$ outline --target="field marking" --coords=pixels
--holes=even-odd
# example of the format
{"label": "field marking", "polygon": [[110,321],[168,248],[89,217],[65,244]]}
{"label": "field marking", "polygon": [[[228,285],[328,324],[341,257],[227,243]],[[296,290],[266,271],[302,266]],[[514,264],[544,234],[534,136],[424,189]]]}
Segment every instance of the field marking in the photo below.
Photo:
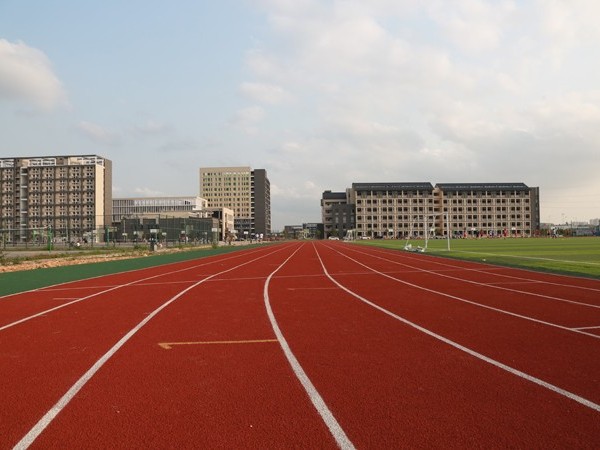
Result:
{"label": "field marking", "polygon": [[[243,253],[232,253],[232,256],[223,257],[223,255],[200,256],[186,260],[181,261],[177,261],[140,268],[127,270],[84,278],[71,280],[27,290],[0,295],[0,302],[8,298],[30,293],[41,291],[60,290],[62,286],[67,286],[63,289],[76,289],[79,287],[67,287],[71,284],[87,281],[96,280],[117,275],[130,274],[135,272],[148,271],[160,267],[165,267],[187,263],[202,259],[209,262],[201,264],[197,264],[191,267],[165,273],[167,274],[175,273],[212,264],[215,257],[222,257],[216,261],[225,261],[237,258]],[[242,254],[246,255],[261,252],[263,248],[247,250]],[[101,288],[108,287],[115,287],[113,286],[101,286]],[[82,287],[84,290],[86,287]]]}
{"label": "field marking", "polygon": [[171,350],[174,346],[193,345],[219,345],[242,344],[267,343],[274,343],[279,341],[276,339],[264,339],[260,340],[249,340],[227,341],[207,341],[185,342],[175,342],[157,343],[160,347],[166,350]]}
{"label": "field marking", "polygon": [[[553,323],[530,317],[498,308],[486,305],[460,297],[412,283],[396,278],[385,273],[372,268],[335,249],[332,249],[337,253],[365,268],[375,273],[399,283],[438,295],[493,311],[541,324],[584,335],[600,340],[600,336]],[[368,256],[372,256],[367,253],[357,252]],[[499,287],[495,287],[498,289],[511,290]],[[424,272],[428,272],[427,270],[423,270]],[[379,258],[386,260],[385,258]],[[447,277],[451,278],[455,277]]]}
{"label": "field marking", "polygon": [[573,328],[575,330],[589,330],[600,329],[600,325],[598,326],[581,327]]}
{"label": "field marking", "polygon": [[299,290],[336,290],[336,288],[334,287],[291,287],[289,288],[286,289],[288,290],[294,291]]}
{"label": "field marking", "polygon": [[188,292],[211,278],[237,269],[243,266],[254,262],[267,256],[270,256],[282,250],[280,247],[279,249],[225,270],[214,274],[184,289],[150,313],[140,322],[126,334],[110,349],[87,370],[84,374],[58,401],[30,430],[13,448],[13,450],[23,450],[28,448],[39,436],[44,430],[69,403],[75,396],[112,356],[146,324],[164,309]]}
{"label": "field marking", "polygon": [[447,338],[436,333],[390,311],[372,302],[338,282],[328,272],[322,260],[318,251],[315,246],[315,252],[316,252],[324,272],[331,281],[341,289],[357,299],[391,317],[417,330],[487,363],[506,371],[511,374],[531,382],[563,396],[598,412],[600,412],[600,404],[595,403],[585,398],[528,374],[491,358]]}
{"label": "field marking", "polygon": [[[559,283],[546,280],[542,280],[515,276],[502,273],[495,273],[493,272],[505,270],[515,270],[560,278],[572,278],[576,276],[556,273],[541,273],[526,267],[521,267],[517,268],[504,266],[491,266],[484,269],[478,268],[462,267],[438,261],[440,258],[447,262],[449,258],[444,258],[442,251],[434,251],[430,256],[434,256],[430,260],[432,264],[447,267],[456,271],[464,271],[488,274],[511,279],[531,281],[531,282],[564,287],[569,287],[577,289],[596,292],[600,292],[600,288],[596,288],[571,284]],[[373,248],[372,246],[373,251],[379,253],[389,255],[391,251],[385,251],[380,248]],[[467,260],[461,260],[461,262],[481,265],[481,261]],[[411,260],[418,260],[407,254],[403,256]],[[583,278],[587,281],[595,282],[594,278]],[[392,251],[395,249],[387,249]]]}
{"label": "field marking", "polygon": [[[48,313],[52,312],[91,298],[125,287],[160,277],[183,272],[212,264],[239,258],[241,254],[237,254],[229,257],[225,257],[220,260],[211,259],[210,261],[176,270],[132,281],[124,284],[111,286],[107,289],[55,307],[43,311],[2,326],[0,326],[0,331],[10,328],[38,317],[44,316]],[[55,290],[45,287],[19,293],[11,294],[10,296],[15,296],[20,294],[36,292],[45,292]],[[140,270],[152,269],[160,266],[154,266],[144,269],[137,269]],[[83,280],[76,280],[68,283],[75,283]],[[8,296],[0,297],[0,300],[10,297]],[[114,274],[106,275],[106,277],[116,275]],[[258,253],[253,251],[249,254]],[[97,279],[102,277],[96,277],[93,279]]]}
{"label": "field marking", "polygon": [[[563,302],[596,309],[600,309],[600,305],[596,305],[588,303],[557,297],[526,291],[504,287],[494,284],[484,283],[444,274],[433,270],[421,268],[372,254],[352,249],[350,250],[352,251],[398,265],[411,268],[417,269],[421,272],[426,273],[467,283],[512,292]],[[385,274],[384,272],[376,271],[377,273]],[[560,285],[564,287],[571,287],[568,285]],[[372,268],[365,266],[372,270]],[[339,254],[340,252],[336,250]]]}
{"label": "field marking", "polygon": [[287,259],[268,276],[264,286],[263,294],[266,311],[272,327],[283,351],[295,375],[302,385],[308,395],[310,400],[335,440],[338,446],[342,449],[354,450],[354,446],[313,384],[292,351],[288,343],[280,329],[270,304],[269,291],[270,282],[273,277],[302,247],[298,247]]}
{"label": "field marking", "polygon": [[[600,263],[595,262],[583,261],[576,261],[557,259],[552,258],[534,257],[505,254],[501,254],[482,252],[478,252],[458,250],[452,250],[452,252],[461,253],[480,255],[502,257],[506,257],[518,259],[534,260],[556,262],[566,263],[580,265],[589,265],[600,266]],[[434,252],[441,252],[436,250],[431,250]]]}

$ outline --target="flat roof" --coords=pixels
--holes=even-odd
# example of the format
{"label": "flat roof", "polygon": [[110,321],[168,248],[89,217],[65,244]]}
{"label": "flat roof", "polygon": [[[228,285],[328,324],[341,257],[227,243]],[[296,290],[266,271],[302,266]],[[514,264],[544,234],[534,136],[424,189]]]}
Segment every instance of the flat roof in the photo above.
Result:
{"label": "flat roof", "polygon": [[433,185],[428,182],[396,182],[392,183],[386,182],[380,183],[353,183],[352,186],[353,189],[359,191],[369,190],[372,191],[381,191],[385,190],[389,191],[408,190],[433,190]]}
{"label": "flat roof", "polygon": [[511,190],[517,190],[519,191],[531,189],[526,184],[522,183],[439,183],[435,186],[443,190],[470,191]]}
{"label": "flat roof", "polygon": [[322,195],[322,199],[338,199],[345,200],[346,198],[346,193],[344,192],[338,192],[324,191]]}

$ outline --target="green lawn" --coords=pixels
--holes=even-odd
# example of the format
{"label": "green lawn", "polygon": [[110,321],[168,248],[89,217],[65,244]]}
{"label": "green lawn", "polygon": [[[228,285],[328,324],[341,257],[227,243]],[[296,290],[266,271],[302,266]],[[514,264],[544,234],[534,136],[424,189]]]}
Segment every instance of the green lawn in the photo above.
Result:
{"label": "green lawn", "polygon": [[[566,274],[600,278],[600,237],[576,237],[574,238],[518,238],[496,239],[459,239],[450,241],[450,252],[447,240],[428,240],[426,253],[454,258],[477,261],[484,261],[488,263]],[[375,240],[371,241],[356,241],[362,244],[378,246],[389,248],[403,249],[407,241],[403,240]],[[410,241],[413,247],[426,245],[424,241]]]}

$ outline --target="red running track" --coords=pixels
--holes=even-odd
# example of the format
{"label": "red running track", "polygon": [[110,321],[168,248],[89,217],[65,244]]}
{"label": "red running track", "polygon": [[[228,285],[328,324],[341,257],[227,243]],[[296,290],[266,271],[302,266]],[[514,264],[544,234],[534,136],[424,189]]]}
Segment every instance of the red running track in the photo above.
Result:
{"label": "red running track", "polygon": [[0,448],[596,448],[600,438],[600,285],[598,281],[550,275],[327,241],[277,245],[55,286],[0,299],[0,395],[4,402],[0,414]]}

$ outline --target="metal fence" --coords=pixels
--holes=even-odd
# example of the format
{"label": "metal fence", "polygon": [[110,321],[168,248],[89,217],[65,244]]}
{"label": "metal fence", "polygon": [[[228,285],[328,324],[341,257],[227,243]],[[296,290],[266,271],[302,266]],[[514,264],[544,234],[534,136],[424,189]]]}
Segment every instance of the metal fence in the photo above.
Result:
{"label": "metal fence", "polygon": [[103,217],[98,217],[94,223],[103,225],[80,227],[78,221],[72,220],[53,221],[52,225],[29,227],[0,227],[0,243],[3,248],[11,247],[40,248],[56,246],[60,247],[114,245],[133,245],[153,242],[159,245],[206,244],[219,240],[223,235],[218,219],[212,218],[178,217],[161,214],[120,218],[119,222],[105,222]]}

